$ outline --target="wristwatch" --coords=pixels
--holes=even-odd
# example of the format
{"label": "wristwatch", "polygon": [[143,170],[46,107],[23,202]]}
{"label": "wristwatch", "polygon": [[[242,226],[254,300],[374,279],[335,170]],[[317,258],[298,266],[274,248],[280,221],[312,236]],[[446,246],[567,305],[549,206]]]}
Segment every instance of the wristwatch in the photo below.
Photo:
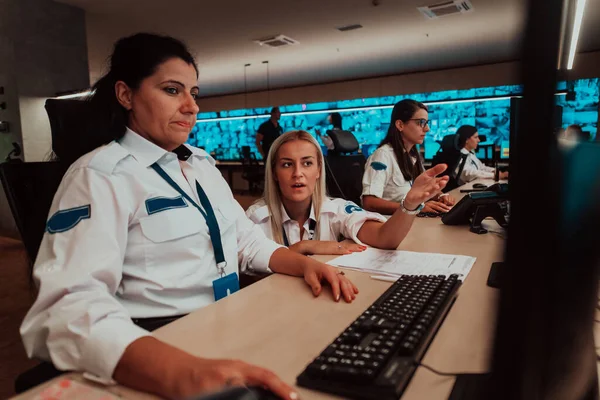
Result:
{"label": "wristwatch", "polygon": [[424,207],[424,203],[422,203],[414,210],[408,210],[405,206],[404,204],[406,196],[403,196],[400,202],[400,208],[402,211],[403,212],[409,215],[415,215],[419,214]]}

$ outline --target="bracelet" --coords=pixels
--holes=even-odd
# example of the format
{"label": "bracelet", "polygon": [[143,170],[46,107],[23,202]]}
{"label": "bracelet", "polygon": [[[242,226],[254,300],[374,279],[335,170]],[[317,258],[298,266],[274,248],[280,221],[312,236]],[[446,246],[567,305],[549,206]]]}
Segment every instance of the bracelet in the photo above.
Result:
{"label": "bracelet", "polygon": [[414,210],[408,210],[405,206],[404,204],[406,196],[403,196],[400,202],[400,208],[402,211],[403,212],[409,215],[415,215],[419,214],[424,207],[424,203],[422,203]]}

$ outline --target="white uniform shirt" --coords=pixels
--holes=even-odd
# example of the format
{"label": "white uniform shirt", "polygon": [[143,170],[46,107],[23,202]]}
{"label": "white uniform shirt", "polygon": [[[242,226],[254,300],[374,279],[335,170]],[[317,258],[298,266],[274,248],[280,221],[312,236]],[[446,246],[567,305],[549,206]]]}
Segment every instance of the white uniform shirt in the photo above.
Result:
{"label": "white uniform shirt", "polygon": [[[467,155],[467,159],[460,177],[459,178],[459,183],[461,185],[474,180],[478,178],[494,178],[495,169],[491,167],[485,165],[477,158],[475,154],[463,148],[460,153]],[[460,167],[460,162],[456,170],[457,174]]]}
{"label": "white uniform shirt", "polygon": [[[395,202],[399,202],[410,190],[412,185],[412,181],[407,181],[401,171],[392,147],[388,143],[377,149],[367,160],[362,182],[363,186],[362,196],[368,195],[372,195],[382,199]],[[413,162],[418,161],[413,158]]]}
{"label": "white uniform shirt", "polygon": [[38,297],[21,325],[21,333],[28,356],[52,361],[58,369],[87,371],[109,380],[126,347],[135,340],[150,333],[133,324],[131,318],[162,317],[186,314],[214,302],[212,282],[219,277],[212,245],[205,218],[150,167],[156,161],[197,204],[201,204],[195,189],[195,180],[203,187],[213,207],[220,229],[226,264],[226,275],[238,271],[238,264],[269,272],[268,263],[273,252],[280,246],[270,240],[245,216],[211,157],[201,149],[189,147],[193,155],[180,163],[175,154],[164,150],[129,130],[122,139],[88,153],[73,164],[64,176],[52,203],[50,217],[34,268],[34,276],[40,288]]}
{"label": "white uniform shirt", "polygon": [[[353,202],[338,198],[331,199],[327,198],[322,204],[318,229],[319,237],[311,238],[309,230],[310,219],[316,222],[314,210],[312,206],[309,218],[303,225],[304,235],[300,238],[300,228],[298,222],[289,217],[282,205],[283,228],[291,245],[303,240],[339,241],[345,238],[351,239],[358,243],[363,244],[357,237],[359,231],[364,223],[369,219],[386,223],[387,219],[380,214],[363,210]],[[271,226],[270,216],[267,205],[261,200],[247,209],[246,215],[263,230],[265,235],[270,238],[274,237]]]}

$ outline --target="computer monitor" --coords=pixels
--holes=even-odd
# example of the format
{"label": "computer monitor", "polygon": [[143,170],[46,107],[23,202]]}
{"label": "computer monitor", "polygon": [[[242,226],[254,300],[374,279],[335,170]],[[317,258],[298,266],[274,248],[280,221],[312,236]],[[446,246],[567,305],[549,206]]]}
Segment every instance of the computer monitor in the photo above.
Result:
{"label": "computer monitor", "polygon": [[[598,399],[596,353],[593,334],[595,309],[598,302],[598,267],[600,256],[596,231],[600,223],[600,186],[600,168],[591,166],[600,156],[600,151],[581,148],[585,153],[560,154],[554,132],[555,95],[562,15],[564,0],[528,0],[528,17],[520,62],[524,87],[524,95],[511,139],[510,178],[510,216],[505,261],[506,269],[501,291],[491,369],[491,379],[482,398],[495,400],[516,399]],[[584,204],[577,189],[583,180],[587,183]]]}

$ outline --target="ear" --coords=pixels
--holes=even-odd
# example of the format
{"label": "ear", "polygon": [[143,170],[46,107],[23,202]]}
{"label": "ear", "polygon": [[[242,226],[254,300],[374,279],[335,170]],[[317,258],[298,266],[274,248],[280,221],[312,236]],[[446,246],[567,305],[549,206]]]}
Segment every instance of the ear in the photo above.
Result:
{"label": "ear", "polygon": [[115,92],[117,99],[122,106],[128,111],[132,109],[132,96],[133,92],[125,82],[121,81],[117,81],[115,84]]}
{"label": "ear", "polygon": [[402,131],[404,126],[404,122],[401,120],[397,120],[396,122],[395,120],[395,125],[397,129],[397,130],[401,132]]}

